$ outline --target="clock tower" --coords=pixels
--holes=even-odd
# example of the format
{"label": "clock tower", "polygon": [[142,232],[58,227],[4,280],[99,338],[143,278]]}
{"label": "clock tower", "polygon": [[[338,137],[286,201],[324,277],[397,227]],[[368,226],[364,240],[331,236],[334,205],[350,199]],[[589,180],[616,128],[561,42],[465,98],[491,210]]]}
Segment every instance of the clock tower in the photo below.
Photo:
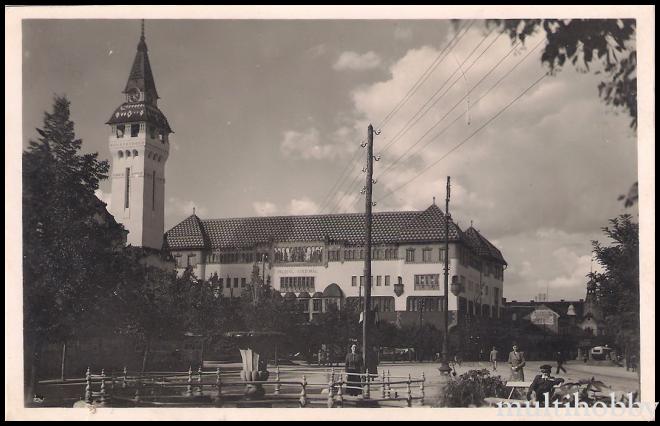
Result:
{"label": "clock tower", "polygon": [[169,134],[173,133],[165,116],[157,106],[158,96],[149,60],[147,47],[144,34],[144,21],[142,21],[142,30],[136,53],[124,91],[125,101],[113,113],[107,123],[110,127],[109,146],[112,159],[111,180],[111,212],[117,222],[122,223],[129,232],[127,241],[130,245],[158,249],[163,247],[165,184],[164,173],[169,151]]}

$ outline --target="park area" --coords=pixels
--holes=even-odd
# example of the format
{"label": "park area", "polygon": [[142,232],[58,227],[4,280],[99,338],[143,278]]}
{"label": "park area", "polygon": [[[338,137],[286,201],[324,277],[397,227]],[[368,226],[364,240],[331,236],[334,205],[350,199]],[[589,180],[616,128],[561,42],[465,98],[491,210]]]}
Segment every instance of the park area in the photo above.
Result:
{"label": "park area", "polygon": [[[477,402],[464,400],[447,405],[447,401],[442,399],[443,378],[438,370],[439,363],[386,362],[379,365],[378,374],[371,377],[368,386],[351,383],[341,367],[306,365],[283,365],[269,368],[269,378],[252,385],[263,387],[264,394],[256,398],[245,397],[246,382],[240,376],[242,365],[238,363],[205,364],[204,369],[191,369],[179,372],[151,372],[140,375],[129,372],[90,371],[89,376],[64,381],[42,381],[38,387],[39,399],[31,406],[54,407],[86,407],[89,401],[98,406],[117,407],[274,407],[282,408],[295,407],[400,407],[487,406],[486,401]],[[614,392],[617,396],[639,391],[639,374],[618,366],[604,364],[596,365],[573,361],[564,365],[566,372],[554,376],[563,378],[568,383],[582,383],[594,379],[601,384],[600,391],[604,396]],[[488,383],[509,382],[510,369],[507,363],[500,363],[495,372],[488,362],[464,362],[453,366],[456,375],[452,375],[455,384],[476,371],[488,370]],[[544,361],[529,361],[525,368],[525,381],[532,381]],[[485,397],[511,398],[511,388],[498,386],[495,395],[487,395],[494,388],[489,385]],[[525,389],[520,389],[522,393],[515,394],[512,398],[524,398]],[[360,395],[351,395],[350,388],[359,389]]]}

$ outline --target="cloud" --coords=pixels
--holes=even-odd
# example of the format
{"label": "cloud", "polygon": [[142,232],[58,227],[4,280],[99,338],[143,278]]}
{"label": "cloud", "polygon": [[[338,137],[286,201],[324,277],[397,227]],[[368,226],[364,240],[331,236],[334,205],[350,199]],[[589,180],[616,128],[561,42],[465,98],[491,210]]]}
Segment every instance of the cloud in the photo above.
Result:
{"label": "cloud", "polygon": [[362,71],[377,68],[381,63],[381,58],[375,52],[371,51],[361,54],[351,51],[346,51],[341,54],[333,66],[334,69],[340,71],[345,70]]}
{"label": "cloud", "polygon": [[313,127],[301,132],[293,130],[285,131],[280,146],[280,150],[285,157],[294,159],[317,160],[335,159],[341,157],[348,156],[352,154],[356,148],[357,134],[353,129],[346,127],[341,127],[335,131],[330,133],[328,137],[322,138],[319,130]]}
{"label": "cloud", "polygon": [[276,214],[278,210],[277,206],[273,203],[265,201],[261,202],[260,201],[256,201],[252,203],[252,205],[254,210],[258,216],[271,216]]}
{"label": "cloud", "polygon": [[288,214],[295,215],[301,215],[316,214],[319,208],[318,204],[306,197],[299,199],[292,199],[289,203],[287,209]]}
{"label": "cloud", "polygon": [[394,34],[394,38],[397,40],[408,40],[412,38],[413,33],[411,28],[406,28],[399,26],[398,25],[395,29]]}
{"label": "cloud", "polygon": [[[446,177],[451,176],[452,187],[450,205],[452,216],[464,230],[472,222],[489,240],[497,242],[509,264],[505,279],[505,296],[509,298],[532,297],[548,286],[551,298],[584,297],[592,239],[602,239],[600,228],[611,218],[625,211],[617,198],[637,179],[635,135],[629,130],[626,116],[616,114],[598,98],[597,86],[601,76],[576,72],[569,67],[543,80],[494,119],[489,121],[543,73],[539,49],[521,63],[508,76],[495,85],[544,35],[540,32],[526,41],[527,50],[504,57],[512,49],[508,37],[500,36],[486,52],[486,47],[496,38],[493,34],[470,56],[484,35],[479,29],[472,29],[388,121],[375,141],[375,152],[383,157],[374,167],[376,211],[423,209],[430,205],[434,196],[444,211]],[[389,114],[441,52],[434,45],[411,48],[389,66],[389,78],[354,88],[352,95],[355,123],[364,122],[364,116],[377,123]],[[470,124],[466,121],[467,100],[462,98],[470,91]],[[361,180],[354,188],[343,189],[349,193],[358,192],[363,184]],[[452,56],[463,63],[464,78]]]}

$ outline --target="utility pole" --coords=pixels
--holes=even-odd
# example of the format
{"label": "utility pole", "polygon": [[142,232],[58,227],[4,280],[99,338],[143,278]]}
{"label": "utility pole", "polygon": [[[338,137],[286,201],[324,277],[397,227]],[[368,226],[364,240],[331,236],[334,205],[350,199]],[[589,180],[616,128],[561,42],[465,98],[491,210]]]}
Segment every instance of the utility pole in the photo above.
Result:
{"label": "utility pole", "polygon": [[449,367],[448,340],[448,325],[449,317],[448,313],[449,273],[449,223],[451,219],[449,212],[450,186],[450,176],[447,177],[446,194],[445,227],[445,248],[444,271],[444,289],[443,308],[444,330],[442,346],[442,357],[440,365],[438,369],[443,375],[449,375],[451,368]]}
{"label": "utility pole", "polygon": [[374,132],[372,124],[368,125],[366,185],[365,188],[366,193],[365,210],[365,240],[364,275],[364,293],[363,316],[363,337],[362,341],[363,351],[363,364],[366,372],[368,357],[369,348],[368,343],[369,328],[371,319],[370,310],[371,312],[371,253],[372,201],[373,171],[373,163],[374,159],[373,152],[373,136]]}

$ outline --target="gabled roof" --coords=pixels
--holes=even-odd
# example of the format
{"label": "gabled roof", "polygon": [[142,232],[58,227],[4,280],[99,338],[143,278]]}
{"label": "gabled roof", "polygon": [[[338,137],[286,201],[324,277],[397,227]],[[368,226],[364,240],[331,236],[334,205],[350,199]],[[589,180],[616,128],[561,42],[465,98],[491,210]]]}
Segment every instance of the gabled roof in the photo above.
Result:
{"label": "gabled roof", "polygon": [[465,240],[470,247],[480,256],[500,262],[506,265],[507,263],[503,257],[499,249],[498,249],[478,231],[474,227],[470,226],[465,232]]}
{"label": "gabled roof", "polygon": [[[196,221],[188,218],[168,231],[165,236],[169,249],[191,249],[195,248],[220,249],[250,248],[262,243],[303,241],[308,242],[336,241],[349,245],[364,245],[365,217],[360,213],[344,214],[293,216],[257,217],[199,220],[195,215]],[[437,206],[433,205],[424,211],[378,212],[373,214],[372,233],[372,244],[393,244],[409,242],[432,242],[445,240],[445,216]],[[463,241],[463,233],[455,223],[449,222],[449,241]],[[208,243],[201,238],[203,234],[208,236]],[[193,228],[192,222],[201,229]]]}

